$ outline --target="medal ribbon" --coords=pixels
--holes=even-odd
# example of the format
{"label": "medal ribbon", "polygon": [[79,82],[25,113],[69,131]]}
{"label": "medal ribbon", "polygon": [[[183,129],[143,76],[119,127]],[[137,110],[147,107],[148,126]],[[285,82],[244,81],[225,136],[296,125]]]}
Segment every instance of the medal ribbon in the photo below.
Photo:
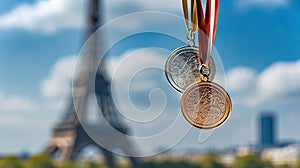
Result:
{"label": "medal ribbon", "polygon": [[191,9],[190,18],[189,20],[188,0],[182,0],[183,11],[184,11],[185,22],[187,30],[188,31],[192,31],[192,33],[193,33],[197,32],[198,28],[197,11],[196,0],[190,0],[191,2]]}
{"label": "medal ribbon", "polygon": [[219,9],[219,0],[207,0],[206,4],[206,8],[205,17],[203,11],[202,4],[202,0],[197,0],[197,13],[198,24],[199,29],[198,33],[199,49],[199,59],[201,64],[205,64],[207,67],[209,64],[209,62],[212,54],[212,50],[216,34],[217,21],[218,17]]}
{"label": "medal ribbon", "polygon": [[202,0],[191,0],[191,18],[192,26],[190,26],[190,22],[188,18],[188,5],[187,0],[182,0],[184,15],[187,29],[192,31],[193,33],[197,31],[197,27],[199,28],[198,35],[198,43],[199,50],[198,55],[200,63],[200,64],[204,64],[208,66],[212,54],[212,50],[216,34],[217,22],[219,10],[219,0],[207,0],[206,4],[206,8],[205,15],[204,14],[202,3]]}

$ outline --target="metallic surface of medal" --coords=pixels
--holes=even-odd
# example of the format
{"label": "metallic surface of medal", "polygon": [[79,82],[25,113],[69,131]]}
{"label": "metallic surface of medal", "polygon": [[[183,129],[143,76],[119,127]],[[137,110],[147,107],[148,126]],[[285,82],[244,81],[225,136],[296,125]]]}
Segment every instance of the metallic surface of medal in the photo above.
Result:
{"label": "metallic surface of medal", "polygon": [[[199,70],[201,66],[198,59],[198,48],[193,46],[185,46],[180,48],[179,48],[172,52],[166,63],[165,68],[165,70],[166,76],[168,80],[172,87],[174,87],[177,91],[182,92],[189,86],[194,83],[201,77],[200,70]],[[209,66],[209,79],[211,82],[214,78],[215,74],[215,64],[213,60],[211,59]]]}
{"label": "metallic surface of medal", "polygon": [[231,111],[232,106],[230,98],[228,94],[222,87],[217,84],[210,82],[199,82],[189,86],[182,96],[180,104],[182,113],[188,122],[194,126],[201,129],[210,129],[215,128],[219,126],[226,121]]}

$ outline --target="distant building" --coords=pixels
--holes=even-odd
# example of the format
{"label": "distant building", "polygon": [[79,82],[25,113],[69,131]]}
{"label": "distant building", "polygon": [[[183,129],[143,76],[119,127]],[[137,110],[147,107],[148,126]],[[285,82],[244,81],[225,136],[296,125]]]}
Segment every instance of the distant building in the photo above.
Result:
{"label": "distant building", "polygon": [[237,147],[236,154],[238,156],[242,156],[249,155],[257,153],[256,152],[255,148],[254,148],[250,145],[243,145],[245,146],[241,146]]}
{"label": "distant building", "polygon": [[276,134],[276,130],[275,125],[276,123],[275,118],[273,114],[262,114],[260,120],[260,144],[262,148],[271,147],[275,146],[276,144],[275,138]]}
{"label": "distant building", "polygon": [[288,164],[292,164],[296,162],[300,156],[300,150],[299,145],[295,144],[284,147],[281,147],[269,148],[262,151],[261,156],[264,159],[271,161],[273,164],[278,165]]}
{"label": "distant building", "polygon": [[220,154],[218,158],[221,163],[229,167],[233,167],[232,166],[234,163],[236,159],[236,155],[234,154]]}
{"label": "distant building", "polygon": [[23,151],[17,155],[18,158],[24,160],[28,159],[30,157],[30,153],[27,151]]}

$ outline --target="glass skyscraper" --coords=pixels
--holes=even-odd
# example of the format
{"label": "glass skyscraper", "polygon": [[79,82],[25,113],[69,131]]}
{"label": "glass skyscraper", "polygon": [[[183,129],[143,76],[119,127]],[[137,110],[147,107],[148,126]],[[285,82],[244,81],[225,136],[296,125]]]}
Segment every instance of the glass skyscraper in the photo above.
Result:
{"label": "glass skyscraper", "polygon": [[271,147],[275,145],[276,145],[275,138],[276,135],[275,126],[276,123],[275,118],[273,114],[262,114],[260,120],[260,143],[262,147]]}

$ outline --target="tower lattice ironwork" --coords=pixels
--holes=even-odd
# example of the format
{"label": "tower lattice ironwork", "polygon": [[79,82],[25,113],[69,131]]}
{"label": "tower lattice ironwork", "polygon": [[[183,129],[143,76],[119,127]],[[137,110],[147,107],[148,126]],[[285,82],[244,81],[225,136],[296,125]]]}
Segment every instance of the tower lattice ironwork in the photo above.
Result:
{"label": "tower lattice ironwork", "polygon": [[[88,111],[82,109],[81,114],[76,113],[74,103],[74,99],[71,95],[70,97],[61,121],[56,126],[53,131],[53,134],[46,147],[44,152],[57,160],[74,160],[78,159],[80,152],[89,145],[96,146],[102,153],[105,158],[108,167],[115,167],[115,155],[111,152],[99,145],[89,136],[80,122],[78,116],[88,118]],[[122,122],[112,99],[110,89],[110,81],[109,81],[104,68],[105,65],[102,61],[93,80],[94,82],[95,89],[91,90],[88,89],[84,102],[88,102],[88,93],[93,91],[97,99],[97,104],[104,118],[112,127],[125,134],[129,134],[128,129]],[[89,0],[87,34],[87,38],[91,36],[103,23],[103,0]],[[89,59],[97,56],[97,53],[101,47],[101,43],[103,39],[96,38],[90,46],[87,53],[88,55],[86,59],[83,59],[84,66],[89,66],[93,64],[93,59]],[[90,125],[97,131],[100,136],[109,137],[110,131],[106,130],[101,121],[97,121]],[[112,143],[123,143],[127,145],[116,145],[116,149],[122,150],[126,153],[128,149],[117,149],[123,146],[127,146],[132,152],[134,148],[129,139],[123,138],[122,140],[112,139],[110,141],[120,141]],[[133,157],[129,157],[133,167],[137,166],[138,162],[137,158]],[[126,154],[130,156],[130,152]]]}

